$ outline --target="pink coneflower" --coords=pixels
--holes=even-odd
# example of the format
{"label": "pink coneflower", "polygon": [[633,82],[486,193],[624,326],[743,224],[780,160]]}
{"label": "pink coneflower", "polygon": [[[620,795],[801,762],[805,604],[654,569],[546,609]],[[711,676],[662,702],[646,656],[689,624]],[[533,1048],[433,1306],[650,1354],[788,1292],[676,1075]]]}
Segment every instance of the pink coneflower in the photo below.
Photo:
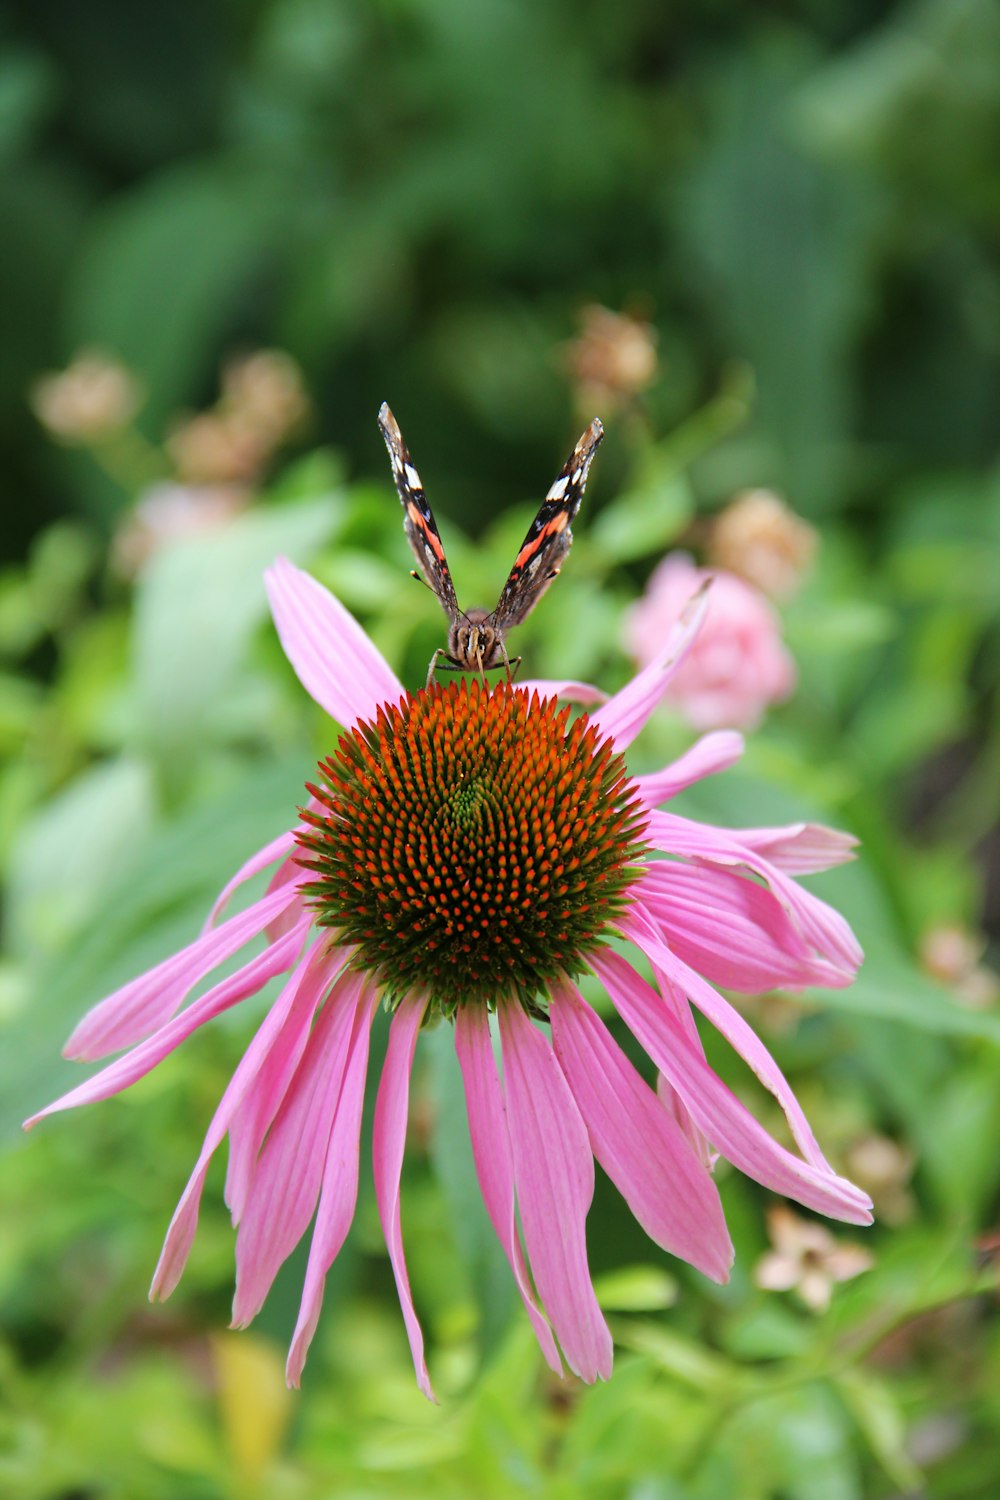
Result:
{"label": "pink coneflower", "polygon": [[748,730],[758,725],[769,705],[785,701],[794,689],[797,676],[795,664],[782,639],[780,618],[764,595],[744,579],[722,570],[701,570],[686,553],[674,552],[663,559],[651,575],[643,596],[628,612],[625,623],[628,650],[641,667],[656,655],[657,645],[708,578],[713,580],[705,625],[681,667],[663,687],[663,698],[697,731],[730,728]]}
{"label": "pink coneflower", "polygon": [[[433,1023],[452,1024],[482,1195],[548,1365],[591,1381],[611,1373],[612,1339],[591,1287],[584,1230],[598,1160],[652,1240],[721,1283],[733,1253],[711,1167],[717,1152],[760,1183],[829,1216],[865,1224],[871,1201],[826,1162],[787,1082],[755,1033],[719,991],[848,984],[862,955],[846,922],[792,878],[849,858],[850,837],[811,825],[729,831],[656,809],[684,787],[734,762],[743,746],[737,733],[711,733],[659,774],[629,777],[622,753],[640,731],[696,636],[705,605],[700,595],[646,668],[588,717],[571,718],[558,694],[598,703],[602,695],[573,683],[484,686],[460,680],[409,695],[349,613],[311,577],[279,559],[266,580],[278,633],[303,686],[345,731],[321,772],[297,827],[254,854],[223,890],[199,939],[98,1004],[79,1025],[65,1050],[82,1060],[131,1049],[41,1114],[112,1096],[146,1074],[205,1021],[257,993],[275,974],[290,974],[228,1084],[167,1234],[151,1295],[166,1296],[177,1283],[190,1250],[209,1159],[229,1135],[226,1199],[237,1227],[234,1324],[246,1325],[260,1309],[278,1269],[314,1220],[302,1300],[286,1371],[297,1384],[320,1312],[325,1276],[347,1235],[355,1209],[370,1027],[380,1000],[393,1014],[374,1116],[374,1177],[377,1202],[421,1390],[433,1395],[402,1249],[400,1188],[411,1067],[420,1029]],[[775,1142],[707,1064],[691,1006],[718,1028],[782,1105],[798,1152]],[[589,969],[660,1073],[656,1090],[640,1076],[575,983]],[[181,1009],[193,989],[218,965],[263,933],[265,948]],[[266,894],[237,915],[217,920],[242,882],[276,865]],[[634,968],[628,946],[649,960],[655,987]]]}

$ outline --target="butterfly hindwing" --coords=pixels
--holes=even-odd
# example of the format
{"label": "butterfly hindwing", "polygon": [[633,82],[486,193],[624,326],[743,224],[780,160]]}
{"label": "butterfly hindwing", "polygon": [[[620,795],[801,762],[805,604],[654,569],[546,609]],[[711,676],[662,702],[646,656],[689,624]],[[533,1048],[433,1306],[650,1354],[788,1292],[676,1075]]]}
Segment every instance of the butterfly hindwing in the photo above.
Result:
{"label": "butterfly hindwing", "polygon": [[383,402],[378,420],[390,457],[394,479],[404,513],[404,530],[425,580],[437,597],[449,619],[454,621],[460,614],[455,590],[438,529],[419,476],[404,441],[397,422],[387,404]]}
{"label": "butterfly hindwing", "polygon": [[572,544],[570,525],[582,501],[590,464],[603,436],[603,424],[596,418],[582,435],[559,475],[550,488],[522,543],[491,619],[502,633],[524,620],[557,574]]}

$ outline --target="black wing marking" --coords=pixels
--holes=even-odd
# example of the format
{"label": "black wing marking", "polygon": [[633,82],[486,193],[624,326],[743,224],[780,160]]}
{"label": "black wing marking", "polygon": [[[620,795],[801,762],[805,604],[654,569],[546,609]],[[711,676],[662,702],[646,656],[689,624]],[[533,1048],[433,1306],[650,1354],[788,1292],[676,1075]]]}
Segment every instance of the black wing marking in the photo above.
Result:
{"label": "black wing marking", "polygon": [[453,620],[460,615],[456,594],[438,529],[419,477],[396,421],[386,402],[379,410],[378,422],[390,457],[394,479],[404,512],[404,530],[424,578],[437,597],[446,614]]}
{"label": "black wing marking", "polygon": [[581,436],[575,448],[548,493],[530,527],[509,574],[492,617],[494,624],[502,631],[522,623],[559,571],[572,543],[570,523],[576,515],[582,500],[590,465],[604,434],[600,420],[595,418]]}

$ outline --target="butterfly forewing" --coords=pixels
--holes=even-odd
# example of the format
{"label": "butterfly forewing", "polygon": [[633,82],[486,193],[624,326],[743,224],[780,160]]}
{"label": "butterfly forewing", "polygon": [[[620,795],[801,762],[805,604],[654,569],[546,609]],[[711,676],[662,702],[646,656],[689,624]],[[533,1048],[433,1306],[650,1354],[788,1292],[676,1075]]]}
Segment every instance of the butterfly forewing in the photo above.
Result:
{"label": "butterfly forewing", "polygon": [[404,512],[404,530],[425,580],[452,621],[460,615],[456,593],[435,519],[426,498],[420,477],[413,463],[397,422],[387,404],[383,402],[378,420],[390,457],[394,479]]}
{"label": "butterfly forewing", "polygon": [[484,672],[504,664],[511,671],[504,640],[505,631],[525,619],[559,570],[572,542],[570,524],[579,509],[593,455],[603,436],[603,427],[597,418],[588,426],[545,498],[523,542],[492,615],[484,609],[460,610],[441,539],[418,474],[389,406],[383,402],[378,420],[391,460],[394,479],[404,512],[404,530],[423,575],[449,619],[448,647],[435,652],[428,673],[429,686],[440,657],[443,668]]}
{"label": "butterfly forewing", "polygon": [[570,527],[582,500],[590,465],[603,436],[603,425],[596,418],[585,431],[551,487],[528,531],[506,581],[492,619],[501,633],[524,620],[557,574],[573,542]]}

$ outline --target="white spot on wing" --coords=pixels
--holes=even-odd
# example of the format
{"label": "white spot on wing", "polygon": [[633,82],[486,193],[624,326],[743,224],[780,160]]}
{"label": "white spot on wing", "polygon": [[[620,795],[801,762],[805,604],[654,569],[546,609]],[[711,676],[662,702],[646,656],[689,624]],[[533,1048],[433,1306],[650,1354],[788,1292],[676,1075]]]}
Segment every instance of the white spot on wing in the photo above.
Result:
{"label": "white spot on wing", "polygon": [[565,494],[569,481],[567,475],[562,475],[553,484],[548,492],[546,499],[551,500],[561,500]]}
{"label": "white spot on wing", "polygon": [[405,464],[405,470],[406,478],[411,487],[415,489],[421,489],[422,485],[419,474],[411,464]]}

